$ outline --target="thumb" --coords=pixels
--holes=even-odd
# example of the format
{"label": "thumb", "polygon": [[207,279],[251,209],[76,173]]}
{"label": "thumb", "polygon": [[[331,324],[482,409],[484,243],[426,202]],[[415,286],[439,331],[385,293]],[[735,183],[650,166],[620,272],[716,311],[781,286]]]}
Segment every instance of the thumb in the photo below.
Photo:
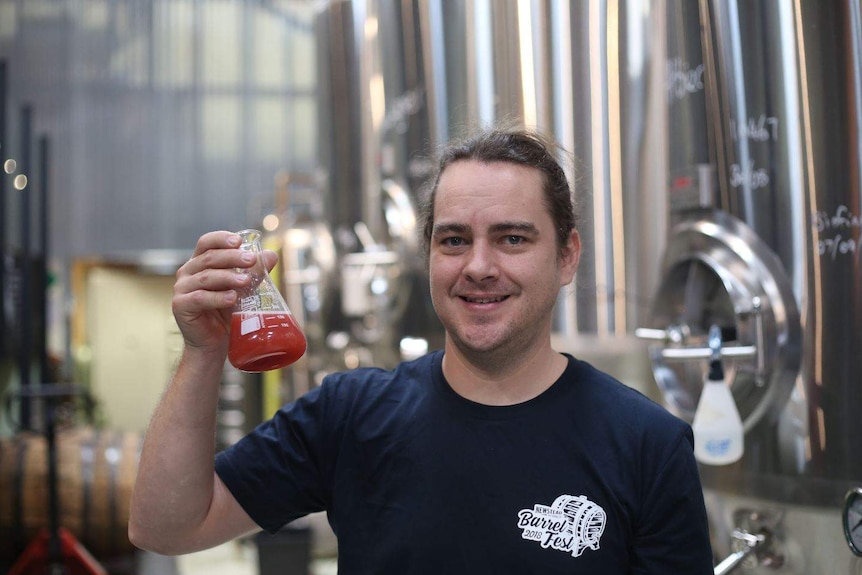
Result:
{"label": "thumb", "polygon": [[263,259],[263,263],[265,264],[267,271],[271,271],[278,262],[279,257],[275,251],[266,249],[261,252]]}

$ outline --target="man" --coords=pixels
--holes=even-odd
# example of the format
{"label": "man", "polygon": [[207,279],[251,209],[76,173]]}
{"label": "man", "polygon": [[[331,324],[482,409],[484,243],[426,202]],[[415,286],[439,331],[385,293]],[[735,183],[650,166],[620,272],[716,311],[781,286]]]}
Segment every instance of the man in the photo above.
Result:
{"label": "man", "polygon": [[172,309],[186,341],[183,357],[148,430],[132,502],[130,537],[139,546],[170,555],[206,548],[262,527],[271,533],[306,513],[325,510],[339,542],[339,573],[386,574],[700,574],[713,573],[708,528],[689,426],[633,390],[575,358],[555,352],[550,343],[552,312],[559,289],[573,281],[580,252],[570,189],[551,144],[528,132],[489,131],[445,150],[427,207],[424,229],[432,302],[446,331],[445,348],[391,370],[361,369],[329,376],[320,387],[286,407],[236,445],[215,457],[213,443],[218,386],[228,341],[228,313],[238,288],[249,280],[233,270],[246,265],[234,234],[218,231],[202,236],[191,259],[178,272]]}

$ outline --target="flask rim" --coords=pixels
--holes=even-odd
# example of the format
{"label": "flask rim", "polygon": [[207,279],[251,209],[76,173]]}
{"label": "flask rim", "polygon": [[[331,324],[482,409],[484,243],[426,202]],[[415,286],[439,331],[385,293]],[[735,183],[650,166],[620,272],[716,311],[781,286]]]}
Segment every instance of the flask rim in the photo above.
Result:
{"label": "flask rim", "polygon": [[255,242],[260,240],[262,236],[262,232],[256,229],[250,228],[236,232],[242,239],[243,245],[247,245],[254,244]]}

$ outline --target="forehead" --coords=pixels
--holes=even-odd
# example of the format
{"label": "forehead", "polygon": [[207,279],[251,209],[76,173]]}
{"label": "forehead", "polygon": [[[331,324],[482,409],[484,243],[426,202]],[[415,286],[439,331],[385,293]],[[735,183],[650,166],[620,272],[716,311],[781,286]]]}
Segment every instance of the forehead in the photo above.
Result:
{"label": "forehead", "polygon": [[544,190],[542,173],[537,169],[509,162],[481,162],[473,160],[461,160],[449,165],[440,176],[436,192],[434,210],[435,218],[453,205],[478,208],[491,205],[515,207],[535,206],[543,209],[545,204],[543,200]]}

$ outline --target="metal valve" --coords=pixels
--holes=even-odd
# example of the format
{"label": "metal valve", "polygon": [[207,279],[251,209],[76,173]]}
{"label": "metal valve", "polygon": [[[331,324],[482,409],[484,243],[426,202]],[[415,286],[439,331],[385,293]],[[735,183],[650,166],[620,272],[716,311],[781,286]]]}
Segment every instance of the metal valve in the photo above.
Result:
{"label": "metal valve", "polygon": [[714,575],[724,575],[733,571],[750,555],[767,543],[767,536],[763,533],[753,534],[741,529],[735,529],[731,535],[735,542],[742,543],[742,548],[735,551],[716,566],[714,568]]}
{"label": "metal valve", "polygon": [[741,566],[751,568],[756,566],[769,569],[781,569],[785,563],[784,555],[775,548],[775,539],[772,531],[765,527],[762,527],[754,533],[742,528],[734,529],[731,535],[733,542],[731,546],[733,552],[727,557],[714,567],[714,575],[725,575],[732,572]]}
{"label": "metal valve", "polygon": [[[750,310],[737,311],[741,314],[748,312],[754,315],[755,345],[729,346],[721,346],[720,353],[722,358],[756,358],[757,374],[763,373],[765,367],[763,353],[758,353],[763,347],[763,330],[760,297],[753,297]],[[664,329],[638,328],[634,331],[637,338],[648,340],[678,344],[682,344],[690,334],[689,326],[675,325]],[[671,361],[709,360],[714,351],[709,347],[672,347],[662,349],[660,353],[662,358]]]}

